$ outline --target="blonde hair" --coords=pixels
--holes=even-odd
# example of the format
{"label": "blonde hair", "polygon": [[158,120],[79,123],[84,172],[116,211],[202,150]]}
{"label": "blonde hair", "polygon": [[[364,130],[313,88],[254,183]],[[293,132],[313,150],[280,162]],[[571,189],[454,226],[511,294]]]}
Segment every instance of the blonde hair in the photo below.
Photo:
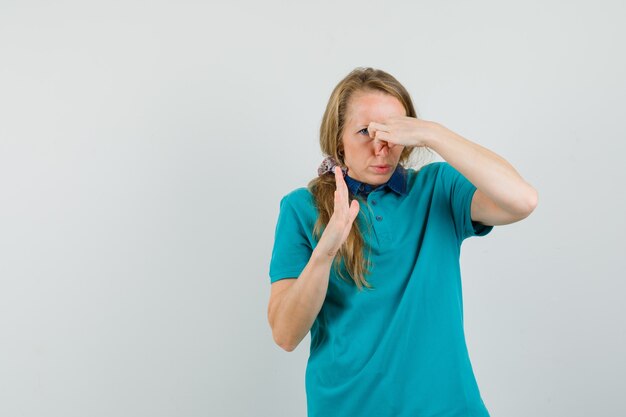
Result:
{"label": "blonde hair", "polygon": [[[343,135],[350,97],[357,91],[377,91],[392,95],[402,103],[408,116],[418,118],[408,91],[391,75],[384,71],[367,67],[357,67],[341,80],[332,91],[323,116],[320,128],[320,146],[323,154],[333,157],[338,164],[345,168],[343,143],[341,139]],[[363,290],[363,286],[373,289],[372,285],[366,280],[365,275],[369,274],[371,248],[368,248],[368,256],[366,261],[363,253],[365,244],[360,226],[356,218],[346,240],[339,250],[333,262],[333,267],[340,277],[350,283],[342,272],[341,263],[345,265],[346,270],[359,290]],[[334,192],[336,188],[334,173],[329,172],[312,180],[306,185],[313,196],[319,215],[314,227],[313,234],[318,241],[334,210]],[[409,167],[412,155],[420,157],[426,154],[432,155],[432,151],[426,147],[407,147],[402,150],[398,164],[405,168]],[[360,196],[354,196],[350,191],[350,196],[359,200],[361,210],[367,206],[367,202]],[[369,225],[368,233],[371,229]]]}

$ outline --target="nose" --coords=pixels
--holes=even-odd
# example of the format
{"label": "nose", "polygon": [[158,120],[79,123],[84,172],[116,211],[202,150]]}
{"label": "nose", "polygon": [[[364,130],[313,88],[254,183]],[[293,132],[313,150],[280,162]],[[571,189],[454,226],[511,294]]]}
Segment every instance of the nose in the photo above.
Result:
{"label": "nose", "polygon": [[375,149],[374,148],[375,152],[376,155],[385,156],[389,153],[390,148],[394,146],[393,144],[389,144],[388,142],[384,141],[375,141],[374,145]]}

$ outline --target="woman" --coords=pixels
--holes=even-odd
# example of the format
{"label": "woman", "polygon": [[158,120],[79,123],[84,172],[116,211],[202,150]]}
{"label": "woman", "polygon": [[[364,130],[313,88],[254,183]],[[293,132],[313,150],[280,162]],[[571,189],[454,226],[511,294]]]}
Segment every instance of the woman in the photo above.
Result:
{"label": "woman", "polygon": [[[393,77],[384,71],[358,67],[339,82],[333,91],[324,114],[320,132],[321,151],[328,156],[318,169],[318,176],[306,186],[294,190],[282,197],[270,267],[271,293],[267,316],[277,345],[291,352],[311,330],[311,345],[305,380],[308,416],[359,417],[412,416],[489,417],[476,382],[465,343],[459,258],[462,241],[469,236],[485,236],[497,225],[511,224],[528,216],[537,205],[537,193],[506,160],[435,122],[418,119],[407,90]],[[407,166],[411,154],[434,150],[446,161],[429,163],[416,170]]]}

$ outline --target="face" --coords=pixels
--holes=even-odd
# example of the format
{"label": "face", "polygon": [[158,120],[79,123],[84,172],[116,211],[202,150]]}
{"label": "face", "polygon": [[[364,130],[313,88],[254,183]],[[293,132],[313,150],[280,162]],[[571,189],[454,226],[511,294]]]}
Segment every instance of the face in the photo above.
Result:
{"label": "face", "polygon": [[[344,159],[350,177],[362,182],[372,185],[379,185],[387,182],[393,173],[397,165],[404,146],[398,145],[388,142],[382,142],[383,146],[377,151],[373,139],[368,135],[367,127],[370,122],[384,123],[386,117],[399,116],[406,116],[406,112],[401,102],[395,97],[389,94],[378,91],[357,91],[351,97],[348,103],[347,115],[345,123],[345,127],[342,138],[344,147]],[[387,165],[389,169],[383,170],[378,169],[374,167]]]}

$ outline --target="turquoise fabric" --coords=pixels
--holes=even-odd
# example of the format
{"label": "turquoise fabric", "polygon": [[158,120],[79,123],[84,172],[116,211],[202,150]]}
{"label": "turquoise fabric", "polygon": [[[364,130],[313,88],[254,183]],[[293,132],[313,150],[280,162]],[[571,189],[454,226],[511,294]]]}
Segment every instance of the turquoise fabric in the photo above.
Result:
{"label": "turquoise fabric", "polygon": [[[343,280],[331,269],[327,294],[322,307],[312,326],[310,350],[305,376],[308,417],[490,417],[481,397],[470,360],[464,336],[462,290],[459,258],[462,241],[469,237],[486,235],[494,228],[471,220],[471,203],[476,187],[446,161],[429,163],[418,170],[398,168],[393,176],[401,175],[402,187],[385,185],[369,190],[356,220],[365,232],[364,237],[373,265],[366,279],[375,288],[359,292],[354,283]],[[311,233],[318,214],[309,190],[303,187],[289,192],[281,200],[269,270],[270,282],[288,278],[297,278],[306,265],[317,242]],[[358,191],[359,183],[351,179],[349,189]]]}

